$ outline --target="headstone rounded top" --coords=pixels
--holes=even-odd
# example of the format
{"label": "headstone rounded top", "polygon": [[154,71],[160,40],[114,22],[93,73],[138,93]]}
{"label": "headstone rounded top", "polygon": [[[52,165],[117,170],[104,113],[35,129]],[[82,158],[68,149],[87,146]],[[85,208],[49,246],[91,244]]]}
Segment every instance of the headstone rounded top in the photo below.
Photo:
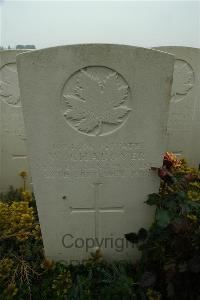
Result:
{"label": "headstone rounded top", "polygon": [[173,54],[175,58],[171,99],[170,106],[170,111],[168,123],[168,150],[186,157],[186,158],[192,166],[198,167],[200,159],[199,158],[199,152],[200,146],[199,139],[195,138],[199,136],[200,120],[200,103],[199,99],[200,83],[200,49],[191,47],[179,46],[162,46],[154,49],[167,53]]}
{"label": "headstone rounded top", "polygon": [[97,47],[99,51],[104,50],[110,50],[113,48],[125,50],[126,49],[142,51],[155,53],[158,52],[162,55],[171,55],[168,53],[162,53],[162,51],[158,51],[155,49],[141,47],[132,45],[105,43],[83,43],[85,44],[80,44],[62,45],[58,46],[50,47],[34,50],[30,52],[26,52],[20,53],[17,56],[18,60],[21,57],[33,57],[43,53],[51,52],[55,52],[65,50],[71,50],[75,51],[77,49],[92,49],[96,51],[97,51]]}
{"label": "headstone rounded top", "polygon": [[182,49],[195,51],[197,51],[195,50],[200,51],[200,48],[197,47],[185,46],[173,45],[175,46],[171,45],[167,45],[169,46],[160,46],[154,47],[151,49],[166,52],[166,49],[172,49],[176,50],[176,49],[180,51]]}
{"label": "headstone rounded top", "polygon": [[[8,49],[10,50],[0,50],[0,164],[1,168],[0,181],[0,191],[2,192],[6,191],[11,184],[14,188],[18,188],[21,184],[21,179],[18,175],[21,170],[25,170],[30,175],[27,159],[26,137],[22,110],[20,98],[20,93],[18,83],[18,76],[16,64],[16,55],[28,50],[21,49],[19,50]],[[29,187],[29,179],[27,183]]]}
{"label": "headstone rounded top", "polygon": [[19,87],[18,82],[18,77],[16,63],[16,55],[22,53],[27,52],[27,50],[15,50],[12,49],[8,50],[1,50],[0,53],[0,100],[1,100],[9,105],[20,106],[21,106],[20,97]]}
{"label": "headstone rounded top", "polygon": [[20,101],[20,96],[18,82],[18,78],[16,64],[14,63],[9,63],[0,68],[0,98],[7,103],[11,105],[19,105]]}

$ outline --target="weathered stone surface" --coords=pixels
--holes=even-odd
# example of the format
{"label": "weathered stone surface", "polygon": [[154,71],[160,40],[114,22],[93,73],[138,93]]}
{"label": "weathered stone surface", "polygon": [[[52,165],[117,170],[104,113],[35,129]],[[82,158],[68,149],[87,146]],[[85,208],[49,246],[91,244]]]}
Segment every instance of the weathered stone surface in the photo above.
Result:
{"label": "weathered stone surface", "polygon": [[170,111],[168,125],[168,150],[172,151],[186,158],[191,165],[198,167],[200,162],[200,89],[200,49],[187,47],[173,46],[168,46],[164,47],[155,48],[175,55],[174,76],[172,90],[172,96],[170,106]]}
{"label": "weathered stone surface", "polygon": [[9,185],[12,185],[18,189],[22,183],[19,172],[23,170],[29,172],[27,160],[26,148],[25,139],[26,141],[24,126],[23,116],[22,112],[18,82],[18,77],[16,63],[16,55],[25,51],[13,50],[9,50],[5,51],[0,51],[0,154],[0,190],[4,191],[8,189]]}
{"label": "weathered stone surface", "polygon": [[132,259],[135,253],[130,244],[125,243],[124,234],[137,230],[142,226],[146,226],[151,222],[152,212],[144,202],[148,194],[158,190],[159,181],[156,175],[150,171],[150,166],[161,166],[162,154],[165,150],[164,144],[168,114],[174,60],[173,56],[152,50],[128,46],[116,45],[92,44],[94,45],[79,45],[50,48],[19,55],[17,61],[25,122],[27,131],[28,152],[31,159],[31,169],[46,254],[55,260],[81,261],[90,257],[90,253],[99,247],[107,259]]}

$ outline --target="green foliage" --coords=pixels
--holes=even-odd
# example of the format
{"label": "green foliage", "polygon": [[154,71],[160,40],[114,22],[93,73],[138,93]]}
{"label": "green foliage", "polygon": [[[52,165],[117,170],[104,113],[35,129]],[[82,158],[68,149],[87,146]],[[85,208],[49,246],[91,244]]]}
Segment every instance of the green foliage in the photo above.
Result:
{"label": "green foliage", "polygon": [[0,300],[46,299],[51,300],[69,300],[118,299],[123,299],[127,295],[131,296],[134,295],[134,284],[133,273],[127,271],[128,265],[115,265],[109,264],[102,260],[101,253],[96,253],[86,264],[75,266],[56,263],[45,257],[43,251],[43,246],[40,234],[36,207],[34,198],[32,194],[26,190],[26,175],[24,171],[19,174],[23,180],[23,187],[16,191],[11,187],[7,193],[1,194],[0,209],[0,293]]}
{"label": "green foliage", "polygon": [[139,263],[141,273],[140,280],[143,288],[149,289],[153,288],[161,294],[163,299],[176,299],[189,300],[200,299],[200,171],[188,167],[184,160],[179,160],[172,155],[168,153],[162,168],[156,170],[161,178],[161,187],[159,193],[149,195],[146,203],[151,206],[155,206],[155,216],[153,224],[147,232],[145,239],[139,239],[139,232],[126,234],[126,238],[131,242],[137,245],[142,254]]}
{"label": "green foliage", "polygon": [[168,210],[158,208],[156,211],[155,220],[158,226],[161,227],[166,227],[170,222],[170,212],[166,211]]}
{"label": "green foliage", "polygon": [[21,189],[15,189],[11,186],[10,186],[8,191],[5,193],[0,193],[0,198],[1,202],[8,203],[12,203],[14,201],[19,202],[23,200],[23,196],[20,190]]}

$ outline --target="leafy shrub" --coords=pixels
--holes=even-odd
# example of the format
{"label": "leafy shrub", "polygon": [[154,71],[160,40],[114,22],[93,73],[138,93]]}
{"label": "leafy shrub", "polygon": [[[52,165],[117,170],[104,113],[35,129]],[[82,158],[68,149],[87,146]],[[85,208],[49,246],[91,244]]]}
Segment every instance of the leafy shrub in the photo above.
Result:
{"label": "leafy shrub", "polygon": [[149,195],[146,202],[149,206],[156,206],[154,222],[149,230],[142,229],[137,233],[132,233],[126,234],[126,238],[133,243],[137,245],[142,254],[141,259],[139,263],[142,271],[141,280],[143,288],[150,288],[155,287],[162,295],[162,299],[200,299],[200,174],[199,170],[189,168],[184,160],[179,160],[172,154],[166,153],[162,168],[157,169],[153,168],[157,172],[161,179],[161,185],[159,193]]}

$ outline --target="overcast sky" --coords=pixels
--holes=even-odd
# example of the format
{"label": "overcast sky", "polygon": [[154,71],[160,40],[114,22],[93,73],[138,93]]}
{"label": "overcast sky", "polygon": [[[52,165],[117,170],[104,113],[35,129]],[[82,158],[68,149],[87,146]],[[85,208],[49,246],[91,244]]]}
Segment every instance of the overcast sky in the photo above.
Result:
{"label": "overcast sky", "polygon": [[200,1],[161,1],[97,1],[90,2],[84,1],[23,1],[14,1],[0,0],[1,18],[0,45],[13,47],[17,44],[35,44],[37,48],[42,48],[51,46],[67,44],[96,42],[105,43],[118,43],[143,46],[149,47],[163,45],[182,45],[196,47],[200,47]]}

